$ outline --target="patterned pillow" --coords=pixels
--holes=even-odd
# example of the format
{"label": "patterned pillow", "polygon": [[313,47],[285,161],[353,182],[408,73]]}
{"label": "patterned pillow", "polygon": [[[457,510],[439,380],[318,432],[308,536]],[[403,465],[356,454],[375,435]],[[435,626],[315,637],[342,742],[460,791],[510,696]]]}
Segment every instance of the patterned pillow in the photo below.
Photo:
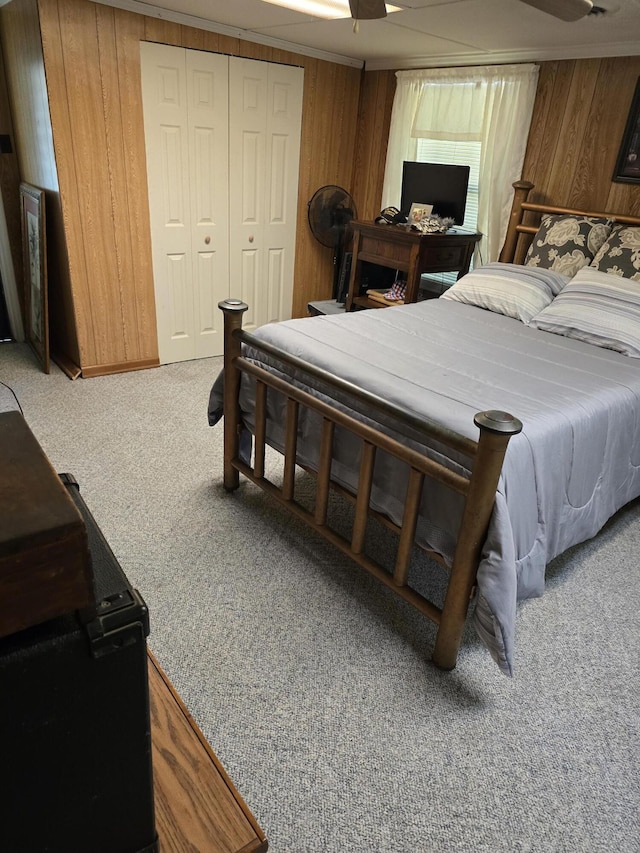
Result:
{"label": "patterned pillow", "polygon": [[540,226],[527,253],[525,260],[526,265],[550,269],[571,277],[581,268],[590,264],[596,254],[610,234],[612,224],[611,220],[600,218],[593,218],[567,214],[557,215],[546,214],[542,216]]}
{"label": "patterned pillow", "polygon": [[458,301],[517,319],[525,323],[545,308],[570,280],[568,276],[546,269],[537,269],[509,263],[491,262],[466,274],[443,293],[440,298]]}
{"label": "patterned pillow", "polygon": [[591,266],[603,272],[620,276],[640,282],[640,227],[631,227],[623,225],[616,225],[605,242],[592,261]]}
{"label": "patterned pillow", "polygon": [[530,321],[530,325],[539,329],[583,341],[587,343],[616,351],[635,358],[640,358],[640,287],[637,283],[614,274],[607,274],[591,267],[585,267],[578,272],[551,304]]}

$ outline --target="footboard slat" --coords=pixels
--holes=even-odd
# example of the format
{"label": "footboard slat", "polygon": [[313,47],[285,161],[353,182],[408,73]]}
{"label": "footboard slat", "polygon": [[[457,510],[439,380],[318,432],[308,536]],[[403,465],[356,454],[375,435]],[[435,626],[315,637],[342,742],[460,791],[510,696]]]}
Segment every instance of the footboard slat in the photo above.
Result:
{"label": "footboard slat", "polygon": [[402,526],[399,541],[394,572],[394,581],[399,586],[404,586],[407,581],[412,550],[415,537],[418,516],[424,481],[424,474],[412,468],[410,475],[405,500]]}
{"label": "footboard slat", "polygon": [[266,426],[266,402],[267,386],[262,382],[256,382],[256,388],[255,411],[255,442],[254,469],[256,476],[260,478],[264,476],[265,466]]}
{"label": "footboard slat", "polygon": [[352,536],[351,548],[354,554],[361,554],[364,547],[366,528],[368,518],[376,450],[375,446],[366,440],[363,445],[358,484],[355,515]]}
{"label": "footboard slat", "polygon": [[297,441],[297,437],[299,410],[299,406],[298,402],[292,399],[287,400],[284,467],[282,492],[285,501],[292,501],[294,494]]}
{"label": "footboard slat", "polygon": [[330,476],[331,472],[334,426],[333,422],[325,418],[323,423],[317,481],[315,516],[315,520],[317,524],[322,525],[326,524],[327,516],[328,501],[330,489]]}

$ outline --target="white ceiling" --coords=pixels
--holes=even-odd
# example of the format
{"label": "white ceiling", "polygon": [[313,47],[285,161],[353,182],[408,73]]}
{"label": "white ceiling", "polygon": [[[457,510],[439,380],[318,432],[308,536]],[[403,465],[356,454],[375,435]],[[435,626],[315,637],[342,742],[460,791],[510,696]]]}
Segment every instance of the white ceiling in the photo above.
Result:
{"label": "white ceiling", "polygon": [[592,57],[640,55],[640,0],[594,0],[605,11],[568,24],[517,0],[392,0],[403,9],[380,20],[360,21],[355,33],[352,20],[322,20],[257,0],[159,0],[152,2],[133,0],[96,0],[105,4],[301,53],[372,70],[429,67]]}

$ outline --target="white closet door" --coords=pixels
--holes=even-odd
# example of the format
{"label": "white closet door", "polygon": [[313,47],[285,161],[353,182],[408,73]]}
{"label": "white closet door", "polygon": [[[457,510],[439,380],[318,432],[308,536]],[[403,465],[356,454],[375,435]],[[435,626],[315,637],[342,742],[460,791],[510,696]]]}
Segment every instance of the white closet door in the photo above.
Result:
{"label": "white closet door", "polygon": [[205,357],[222,354],[223,350],[222,314],[217,303],[229,296],[228,135],[228,57],[200,51],[186,50],[189,142],[192,256],[193,260],[195,357]]}
{"label": "white closet door", "polygon": [[303,69],[146,42],[141,44],[142,83],[159,353],[161,363],[223,354],[222,316],[217,303],[229,295],[244,298],[250,309],[244,325],[248,328],[291,317],[296,225],[303,80]]}
{"label": "white closet door", "polygon": [[142,82],[158,337],[160,363],[165,363],[220,354],[222,350],[221,324],[217,302],[228,295],[228,57],[154,43],[141,43]]}
{"label": "white closet door", "polygon": [[302,103],[303,69],[231,57],[229,74],[230,106],[230,293],[243,299],[249,307],[243,326],[250,330],[265,323],[290,318],[292,300]]}

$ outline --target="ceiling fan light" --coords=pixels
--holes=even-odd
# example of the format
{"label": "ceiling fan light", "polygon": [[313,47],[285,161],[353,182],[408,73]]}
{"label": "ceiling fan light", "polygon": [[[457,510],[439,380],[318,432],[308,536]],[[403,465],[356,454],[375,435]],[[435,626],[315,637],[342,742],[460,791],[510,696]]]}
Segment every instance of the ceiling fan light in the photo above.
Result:
{"label": "ceiling fan light", "polygon": [[[352,17],[350,5],[350,0],[263,0],[271,4],[294,10],[318,18],[329,19],[339,19]],[[386,5],[386,12],[403,11],[400,7]],[[379,14],[368,16],[360,13],[359,18],[371,17],[378,18],[385,16]],[[375,0],[384,8],[384,0]],[[367,0],[369,4],[373,1]]]}
{"label": "ceiling fan light", "polygon": [[264,2],[290,9],[318,18],[331,19],[350,18],[350,12],[348,0],[264,0]]}

